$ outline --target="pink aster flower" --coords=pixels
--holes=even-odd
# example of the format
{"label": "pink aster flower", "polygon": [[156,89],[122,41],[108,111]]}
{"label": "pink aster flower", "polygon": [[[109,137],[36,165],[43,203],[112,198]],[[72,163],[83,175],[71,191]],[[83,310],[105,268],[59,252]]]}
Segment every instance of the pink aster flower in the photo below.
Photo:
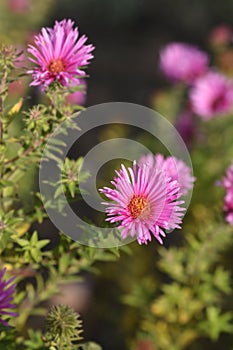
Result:
{"label": "pink aster flower", "polygon": [[200,76],[206,72],[208,64],[208,55],[200,50],[194,46],[187,44],[176,42],[169,44],[162,49],[160,55],[160,68],[167,78],[174,82],[181,81],[189,84],[193,82],[196,78]]}
{"label": "pink aster flower", "polygon": [[81,36],[78,40],[79,33],[77,28],[73,29],[74,22],[69,19],[65,19],[59,22],[57,20],[53,28],[42,28],[41,33],[35,36],[34,42],[36,46],[28,45],[28,52],[34,57],[29,59],[38,66],[27,72],[33,76],[33,81],[30,85],[41,85],[45,87],[51,84],[52,82],[57,81],[66,87],[70,84],[77,85],[80,83],[78,78],[86,75],[82,68],[90,63],[88,62],[94,57],[91,53],[95,48],[91,45],[85,45],[87,38],[85,35]]}
{"label": "pink aster flower", "polygon": [[187,194],[189,190],[193,189],[193,184],[196,178],[192,176],[191,169],[181,160],[173,156],[170,156],[165,159],[163,155],[158,153],[154,157],[154,155],[150,153],[144,157],[143,155],[139,161],[139,165],[146,164],[152,169],[156,169],[162,171],[166,177],[170,178],[178,183],[180,189],[179,192],[181,196]]}
{"label": "pink aster flower", "polygon": [[8,326],[8,323],[4,320],[3,320],[1,316],[3,315],[12,316],[17,316],[17,313],[8,310],[16,307],[16,305],[12,303],[14,290],[16,285],[11,282],[16,278],[14,277],[13,277],[8,280],[4,280],[4,277],[6,270],[5,268],[1,270],[0,275],[0,321],[4,326]]}
{"label": "pink aster flower", "polygon": [[223,208],[226,213],[226,220],[229,224],[233,225],[233,161],[232,163],[229,167],[226,172],[226,176],[224,177],[220,183],[224,188],[225,188],[226,192],[224,199],[224,206]]}
{"label": "pink aster flower", "polygon": [[199,115],[205,120],[208,120],[218,115],[222,115],[230,112],[231,108],[233,104],[233,86],[232,82],[223,75],[217,72],[210,71],[205,75],[197,80],[196,81],[190,92],[190,99],[192,106],[194,112]]}
{"label": "pink aster flower", "polygon": [[107,202],[103,203],[107,206],[106,211],[108,218],[105,220],[111,223],[120,222],[121,235],[123,239],[129,235],[132,237],[136,236],[139,244],[147,244],[148,241],[151,241],[151,233],[162,244],[162,240],[161,236],[165,237],[165,230],[180,228],[185,209],[179,206],[185,202],[176,200],[179,198],[179,187],[177,181],[173,181],[155,168],[152,169],[145,164],[138,167],[134,161],[133,167],[127,169],[122,164],[120,171],[116,171],[117,177],[111,182],[115,189],[105,187],[99,191],[112,201],[111,203]]}

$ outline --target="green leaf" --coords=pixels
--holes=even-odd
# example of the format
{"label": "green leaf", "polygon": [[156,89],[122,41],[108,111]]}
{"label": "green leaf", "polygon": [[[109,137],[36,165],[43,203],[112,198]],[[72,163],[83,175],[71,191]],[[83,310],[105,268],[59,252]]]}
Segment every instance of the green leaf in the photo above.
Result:
{"label": "green leaf", "polygon": [[29,241],[28,241],[24,239],[17,239],[17,243],[21,246],[24,247],[28,245],[29,245]]}
{"label": "green leaf", "polygon": [[38,235],[36,231],[34,231],[31,238],[30,243],[34,246],[37,244],[38,240]]}
{"label": "green leaf", "polygon": [[50,240],[48,239],[42,239],[44,240],[40,240],[36,243],[36,247],[40,249],[44,247],[50,243]]}
{"label": "green leaf", "polygon": [[39,252],[37,248],[31,248],[30,253],[30,254],[34,260],[35,262],[39,263],[41,260],[41,255],[40,250]]}
{"label": "green leaf", "polygon": [[202,331],[209,336],[214,341],[216,341],[221,333],[222,332],[232,333],[233,331],[233,327],[232,320],[233,322],[233,317],[232,313],[228,312],[221,314],[221,312],[217,307],[211,306],[207,309],[207,315],[206,320],[202,321],[199,326]]}
{"label": "green leaf", "polygon": [[70,255],[68,254],[63,254],[60,259],[59,262],[59,270],[60,274],[64,274],[64,273],[69,265],[70,261]]}

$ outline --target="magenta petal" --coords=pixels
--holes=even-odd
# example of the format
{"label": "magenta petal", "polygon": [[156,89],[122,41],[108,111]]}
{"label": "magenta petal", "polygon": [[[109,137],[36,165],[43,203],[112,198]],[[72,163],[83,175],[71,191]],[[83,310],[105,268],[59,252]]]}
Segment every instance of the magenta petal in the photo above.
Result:
{"label": "magenta petal", "polygon": [[16,305],[12,303],[14,291],[15,291],[16,284],[12,284],[12,283],[15,279],[15,277],[12,277],[8,280],[4,280],[4,275],[6,271],[5,267],[0,273],[0,321],[3,325],[8,326],[7,322],[1,319],[1,315],[16,316],[17,316],[17,313],[10,310],[16,307]]}

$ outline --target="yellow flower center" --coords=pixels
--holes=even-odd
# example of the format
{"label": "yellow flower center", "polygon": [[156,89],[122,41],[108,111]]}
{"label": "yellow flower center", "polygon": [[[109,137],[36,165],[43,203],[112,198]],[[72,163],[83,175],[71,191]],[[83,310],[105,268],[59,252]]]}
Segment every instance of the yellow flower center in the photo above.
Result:
{"label": "yellow flower center", "polygon": [[52,61],[49,66],[48,69],[51,73],[61,73],[59,72],[64,71],[64,64],[62,60],[60,59],[56,59]]}
{"label": "yellow flower center", "polygon": [[133,219],[135,219],[140,216],[140,215],[146,207],[147,205],[147,200],[142,196],[136,196],[134,195],[131,199],[127,207],[130,212],[131,215]]}

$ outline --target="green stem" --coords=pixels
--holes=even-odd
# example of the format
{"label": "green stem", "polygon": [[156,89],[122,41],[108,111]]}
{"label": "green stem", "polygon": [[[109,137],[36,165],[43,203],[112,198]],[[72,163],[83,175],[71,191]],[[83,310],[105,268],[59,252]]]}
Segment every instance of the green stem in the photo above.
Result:
{"label": "green stem", "polygon": [[[4,94],[7,78],[7,70],[4,70],[2,74],[1,84],[0,91],[0,134],[0,146],[4,147],[4,102],[5,98]],[[3,188],[0,193],[1,208],[3,213],[5,212],[4,203],[3,198],[4,200]],[[4,160],[1,165],[0,178],[1,179],[3,179],[4,173]],[[3,160],[4,158],[4,151],[3,153]]]}
{"label": "green stem", "polygon": [[13,163],[18,160],[29,155],[35,151],[41,146],[44,141],[44,139],[40,140],[42,141],[35,142],[34,146],[30,147],[21,154],[10,159],[6,161],[5,161],[4,165],[7,165]]}
{"label": "green stem", "polygon": [[63,350],[63,343],[62,339],[60,339],[59,350]]}

